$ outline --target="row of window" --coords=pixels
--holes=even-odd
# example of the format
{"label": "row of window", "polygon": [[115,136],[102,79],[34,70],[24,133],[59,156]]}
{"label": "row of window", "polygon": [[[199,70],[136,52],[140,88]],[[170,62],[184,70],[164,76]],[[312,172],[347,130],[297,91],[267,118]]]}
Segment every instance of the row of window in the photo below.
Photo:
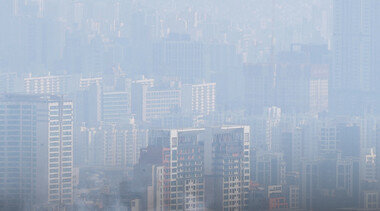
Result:
{"label": "row of window", "polygon": [[[59,157],[59,153],[50,153],[49,157],[51,158],[58,157]],[[63,156],[71,156],[72,153],[70,152],[65,152],[61,153]]]}
{"label": "row of window", "polygon": [[[51,121],[50,124],[50,126],[59,125],[60,125],[61,122],[59,121]],[[62,121],[62,125],[72,125],[72,121]]]}
{"label": "row of window", "polygon": [[[72,197],[71,194],[64,194],[60,197],[65,198],[71,198]],[[50,195],[50,199],[59,199],[59,195]],[[66,202],[65,201],[64,199],[65,204],[66,203],[68,203],[72,202],[70,201],[72,200],[69,200]]]}
{"label": "row of window", "polygon": [[[70,173],[63,173],[61,176],[61,177],[66,178],[66,177],[70,177],[73,175]],[[59,174],[50,174],[50,176],[48,177],[53,178],[58,178],[59,176]]]}
{"label": "row of window", "polygon": [[72,119],[72,115],[66,115],[61,117],[59,116],[50,116],[49,120],[51,121],[54,120],[58,120],[63,119],[64,120],[68,120]]}
{"label": "row of window", "polygon": [[4,108],[13,109],[21,109],[19,108],[26,109],[32,109],[33,107],[33,109],[37,106],[33,105],[5,105],[7,106],[3,105],[0,105],[0,109],[6,109]]}
{"label": "row of window", "polygon": [[[62,181],[60,182],[65,183],[70,183],[72,181],[71,178],[64,178],[60,180]],[[58,184],[59,182],[59,180],[57,179],[50,179],[50,184]],[[66,187],[64,185],[63,183],[63,187]],[[72,184],[68,184],[66,185],[71,185]],[[71,186],[67,186],[69,187]]]}
{"label": "row of window", "polygon": [[[58,140],[54,142],[52,142],[50,143],[50,147],[53,147],[60,146],[60,142],[56,142],[58,141],[60,140]],[[62,142],[62,145],[65,146],[69,146],[73,143],[71,142]],[[70,139],[68,140],[72,140],[71,139],[69,136]]]}
{"label": "row of window", "polygon": [[[49,141],[52,142],[57,142],[58,141],[59,143],[60,139],[59,137],[50,137]],[[62,136],[62,141],[71,141],[72,140],[72,136],[64,136],[63,138]]]}
{"label": "row of window", "polygon": [[[66,183],[61,185],[62,188],[71,188],[71,184],[70,183]],[[59,185],[49,185],[50,190],[51,189],[55,189],[60,187]]]}
{"label": "row of window", "polygon": [[[73,149],[70,147],[62,147],[62,149],[61,147],[62,151],[70,151]],[[54,148],[50,148],[49,151],[52,152],[58,152],[59,150],[59,148],[55,147]]]}
{"label": "row of window", "polygon": [[[56,167],[58,167],[58,163],[57,166],[54,165],[52,166],[53,162],[54,163],[59,161],[59,159],[57,158],[50,158],[49,161],[50,162],[52,163],[51,166],[52,167]],[[70,157],[65,157],[61,159],[63,162],[68,162],[72,161],[72,158]],[[64,163],[61,165],[65,167],[67,166],[71,166],[71,163]]]}
{"label": "row of window", "polygon": [[[49,136],[50,134],[51,138],[52,136],[55,137],[60,135],[60,132],[50,132]],[[73,134],[72,133],[71,131],[63,131],[62,134],[63,135],[69,136]]]}

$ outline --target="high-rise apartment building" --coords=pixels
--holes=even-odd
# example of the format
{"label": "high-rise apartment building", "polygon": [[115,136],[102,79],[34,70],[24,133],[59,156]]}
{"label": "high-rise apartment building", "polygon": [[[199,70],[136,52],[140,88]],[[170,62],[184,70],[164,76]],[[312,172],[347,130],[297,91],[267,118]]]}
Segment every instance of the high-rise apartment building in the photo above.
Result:
{"label": "high-rise apartment building", "polygon": [[[168,157],[164,159],[163,163],[165,175],[164,174],[163,186],[162,203],[163,210],[203,210],[205,206],[205,194],[204,161],[204,142],[200,140],[199,135],[204,132],[204,129],[185,129],[183,130],[154,131],[150,134],[149,141],[149,145],[156,145],[160,146],[164,149],[168,149]],[[167,165],[164,161],[168,161]]]}
{"label": "high-rise apartment building", "polygon": [[[205,156],[206,192],[206,207],[215,210],[247,210],[249,202],[250,172],[250,128],[247,126],[227,126],[211,130],[212,137],[211,142],[206,142]],[[209,148],[211,144],[211,153]],[[209,160],[211,160],[211,166],[210,164]]]}
{"label": "high-rise apartment building", "polygon": [[149,122],[153,120],[163,119],[172,115],[183,113],[189,116],[194,115],[208,115],[216,111],[216,104],[215,100],[216,96],[215,83],[186,84],[182,85],[175,81],[171,81],[169,86],[153,86],[153,81],[148,79],[135,81],[132,86],[132,113],[135,114],[138,120]]}
{"label": "high-rise apartment building", "polygon": [[8,73],[4,72],[6,73],[0,73],[0,93],[19,93],[23,92],[23,82],[20,76],[16,73]]}
{"label": "high-rise apartment building", "polygon": [[102,86],[103,82],[103,78],[101,77],[93,77],[89,78],[81,78],[80,81],[80,88],[83,88],[88,87],[94,84],[100,86]]}
{"label": "high-rise apartment building", "polygon": [[48,123],[48,160],[48,168],[49,176],[48,180],[49,190],[49,203],[57,204],[61,206],[64,205],[73,205],[73,129],[73,102],[65,100],[61,98],[57,98],[49,101],[48,104],[48,116],[49,114]]}
{"label": "high-rise apartment building", "polygon": [[76,142],[75,149],[75,156],[81,160],[76,159],[76,163],[79,167],[86,166],[102,166],[113,169],[119,169],[124,171],[129,174],[133,171],[133,166],[138,163],[140,155],[140,150],[147,147],[148,129],[140,128],[132,120],[128,119],[129,122],[123,125],[113,124],[104,124],[98,127],[94,128],[81,127],[81,134]]}
{"label": "high-rise apartment building", "polygon": [[183,85],[181,88],[182,93],[181,94],[182,99],[181,108],[182,112],[203,115],[208,115],[216,110],[216,83],[202,83],[200,84],[193,84],[195,85],[187,84]]}
{"label": "high-rise apartment building", "polygon": [[[250,177],[249,132],[249,127],[245,126],[227,126],[225,127],[205,129],[203,128],[191,129],[155,130],[150,132],[148,149],[158,149],[162,159],[161,163],[156,163],[151,165],[152,185],[147,187],[151,192],[147,194],[152,198],[147,202],[149,207],[155,207],[155,210],[205,210],[209,209],[224,210],[242,210],[247,209],[248,205]],[[148,159],[149,155],[145,152],[140,159]]]}
{"label": "high-rise apartment building", "polygon": [[55,76],[50,74],[46,76],[37,77],[33,77],[30,73],[29,77],[24,78],[24,84],[25,92],[29,94],[48,94],[52,95],[63,94],[67,94],[75,85],[72,83],[70,83],[71,77],[67,75],[59,75]]}

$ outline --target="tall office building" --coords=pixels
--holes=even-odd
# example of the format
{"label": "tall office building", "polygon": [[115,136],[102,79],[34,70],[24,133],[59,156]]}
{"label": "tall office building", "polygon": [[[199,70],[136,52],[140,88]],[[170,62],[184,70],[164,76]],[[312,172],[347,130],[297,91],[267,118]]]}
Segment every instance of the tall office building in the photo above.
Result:
{"label": "tall office building", "polygon": [[78,96],[76,108],[76,115],[78,120],[80,124],[84,122],[88,125],[92,126],[98,122],[102,121],[103,92],[104,88],[103,77],[91,77],[89,78],[81,78],[79,82],[79,87],[81,91],[79,91]]}
{"label": "tall office building", "polygon": [[103,101],[102,112],[102,119],[104,122],[113,123],[124,123],[124,124],[128,123],[129,118],[131,113],[131,100],[130,93],[126,92],[104,92],[102,97]]}
{"label": "tall office building", "polygon": [[245,95],[244,99],[247,112],[254,114],[262,114],[266,107],[274,106],[273,105],[275,82],[275,65],[269,64],[260,64],[258,65],[248,65],[244,67],[244,86]]}
{"label": "tall office building", "polygon": [[262,152],[258,152],[256,156],[256,164],[255,175],[256,173],[255,180],[256,182],[265,188],[266,188],[271,185],[281,185],[285,183],[285,179],[286,167],[285,163],[283,159],[283,154],[281,153]]}
{"label": "tall office building", "polygon": [[149,122],[155,119],[161,118],[172,113],[179,113],[181,105],[181,90],[177,87],[153,87],[153,80],[143,79],[144,80],[135,81],[132,86],[132,100],[133,98],[132,107],[132,113],[136,114],[136,119],[145,122]]}
{"label": "tall office building", "polygon": [[319,167],[316,162],[304,162],[302,167],[301,180],[301,208],[309,210],[312,210],[315,204],[314,199],[316,193],[316,189],[318,184],[318,173]]}
{"label": "tall office building", "polygon": [[143,118],[147,121],[149,121],[153,119],[160,118],[166,115],[173,113],[175,113],[180,111],[181,101],[181,94],[179,89],[166,89],[162,90],[160,89],[156,89],[154,90],[149,90],[146,94],[145,112]]}
{"label": "tall office building", "polygon": [[[361,22],[362,20],[361,35],[362,33],[361,42],[361,55],[360,59],[361,65],[361,71],[362,89],[366,91],[370,92],[370,97],[374,97],[378,96],[380,87],[378,82],[380,79],[380,70],[379,72],[380,63],[379,59],[380,53],[380,42],[379,38],[380,34],[380,16],[379,12],[380,6],[380,2],[375,0],[362,0],[361,5],[362,11],[362,15]],[[379,105],[378,98],[377,101],[375,105]]]}
{"label": "tall office building", "polygon": [[14,94],[12,95],[3,95],[0,99],[0,130],[2,135],[0,137],[2,147],[0,155],[2,164],[0,168],[1,202],[1,209],[9,210],[28,210],[35,205],[37,206],[48,203],[52,203],[52,206],[64,206],[73,204],[72,161],[72,141],[73,143],[72,132],[73,128],[72,121],[72,103],[55,96],[19,95]]}
{"label": "tall office building", "polygon": [[198,42],[191,41],[189,36],[183,35],[179,35],[171,34],[167,40],[160,41],[154,45],[154,56],[153,60],[154,74],[160,77],[162,74],[166,76],[175,77],[179,79],[185,83],[192,83],[198,80],[202,79],[204,72],[204,48],[202,44]]}
{"label": "tall office building", "polygon": [[376,143],[376,153],[377,151],[376,158],[376,178],[378,182],[379,185],[380,183],[380,156],[378,156],[380,151],[380,127],[379,123],[376,127],[376,139],[375,137]]}
{"label": "tall office building", "polygon": [[[218,105],[232,107],[242,100],[244,92],[243,91],[244,84],[240,82],[244,81],[242,67],[242,59],[240,54],[239,54],[236,46],[232,44],[227,44],[222,42],[218,43],[213,42],[205,43],[205,56],[206,60],[205,65],[205,74],[204,78],[214,81],[217,85],[216,90],[217,97],[216,95]],[[210,30],[216,30],[214,28]],[[204,29],[208,31],[210,29]],[[203,25],[206,26],[207,24]]]}
{"label": "tall office building", "polygon": [[360,46],[361,24],[361,0],[335,0],[333,3],[334,16],[333,35],[334,63],[331,76],[332,81],[331,88],[339,90],[347,89],[347,91],[352,90],[360,91]]}
{"label": "tall office building", "polygon": [[360,157],[361,155],[361,135],[360,127],[356,125],[352,124],[346,124],[348,123],[344,124],[339,124],[337,127],[337,138],[338,142],[337,144],[337,148],[343,157]]}
{"label": "tall office building", "polygon": [[331,76],[330,90],[331,110],[336,113],[358,114],[368,110],[377,109],[378,101],[376,96],[379,86],[377,82],[380,76],[378,56],[380,55],[380,43],[378,40],[380,33],[379,27],[380,23],[378,10],[380,7],[379,1],[373,0],[333,0],[333,64],[330,76]]}
{"label": "tall office building", "polygon": [[305,64],[277,63],[279,64],[269,64],[249,65],[245,66],[245,104],[247,111],[253,114],[261,114],[266,107],[275,106],[279,107],[285,113],[303,113],[309,111],[309,95],[310,73],[311,65]]}
{"label": "tall office building", "polygon": [[282,63],[276,65],[275,75],[274,78],[275,82],[274,105],[280,108],[283,113],[304,113],[309,111],[309,95],[310,73],[311,65],[299,64],[280,64]]}
{"label": "tall office building", "polygon": [[132,97],[131,94],[131,90],[132,80],[126,77],[126,75],[122,73],[119,68],[112,76],[109,81],[113,80],[113,84],[109,87],[105,87],[105,89],[102,94],[102,121],[108,123],[118,123],[127,124],[130,118],[131,114],[131,101]]}
{"label": "tall office building", "polygon": [[304,162],[301,174],[302,184],[301,183],[302,191],[301,198],[302,208],[306,209],[327,210],[335,210],[339,208],[350,207],[358,207],[359,203],[360,189],[359,168],[359,161],[355,158],[342,158],[336,155],[331,156],[326,156],[325,158],[310,162]]}
{"label": "tall office building", "polygon": [[347,195],[348,196],[353,198],[354,199],[354,203],[358,203],[356,205],[357,207],[359,200],[359,186],[360,182],[359,175],[360,172],[359,167],[359,161],[358,159],[350,158],[338,158],[337,162],[336,163],[336,188],[339,190],[344,191]]}
{"label": "tall office building", "polygon": [[328,111],[328,100],[329,72],[329,66],[327,65],[313,65],[311,69],[310,75],[309,94],[309,111],[314,114],[319,114],[317,113]]}
{"label": "tall office building", "polygon": [[[43,102],[38,97],[30,96],[1,95],[0,98],[0,210],[26,210],[31,209],[32,205],[44,194],[36,181],[43,175],[38,175],[43,171],[37,168],[43,166],[37,162],[41,160],[36,157],[42,152],[41,149],[47,146],[46,139],[41,139],[43,132],[40,127],[46,120],[46,114],[41,114],[39,110],[44,108]],[[46,175],[39,179],[48,179]]]}
{"label": "tall office building", "polygon": [[335,154],[337,151],[338,147],[338,143],[337,130],[336,125],[332,122],[323,122],[319,129],[320,132],[318,146],[318,153],[321,158],[329,154]]}

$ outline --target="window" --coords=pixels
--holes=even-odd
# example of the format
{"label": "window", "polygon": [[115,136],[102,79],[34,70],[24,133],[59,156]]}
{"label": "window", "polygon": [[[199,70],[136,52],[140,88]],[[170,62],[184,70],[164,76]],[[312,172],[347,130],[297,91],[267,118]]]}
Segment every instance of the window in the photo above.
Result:
{"label": "window", "polygon": [[66,178],[68,179],[63,179],[62,182],[71,182],[71,178]]}
{"label": "window", "polygon": [[50,153],[50,157],[58,157],[59,155],[59,153]]}
{"label": "window", "polygon": [[62,174],[62,177],[71,177],[72,174],[70,173],[66,173]]}

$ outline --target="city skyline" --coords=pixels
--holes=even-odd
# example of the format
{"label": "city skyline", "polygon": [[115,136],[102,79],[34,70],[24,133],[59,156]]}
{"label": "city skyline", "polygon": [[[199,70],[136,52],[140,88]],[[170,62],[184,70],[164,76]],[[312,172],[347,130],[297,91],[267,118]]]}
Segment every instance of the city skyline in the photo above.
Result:
{"label": "city skyline", "polygon": [[94,210],[141,211],[192,210],[196,211],[295,210],[334,210],[373,211],[380,210],[380,51],[380,0],[234,0],[22,0],[4,0],[0,4],[0,211],[79,211]]}

